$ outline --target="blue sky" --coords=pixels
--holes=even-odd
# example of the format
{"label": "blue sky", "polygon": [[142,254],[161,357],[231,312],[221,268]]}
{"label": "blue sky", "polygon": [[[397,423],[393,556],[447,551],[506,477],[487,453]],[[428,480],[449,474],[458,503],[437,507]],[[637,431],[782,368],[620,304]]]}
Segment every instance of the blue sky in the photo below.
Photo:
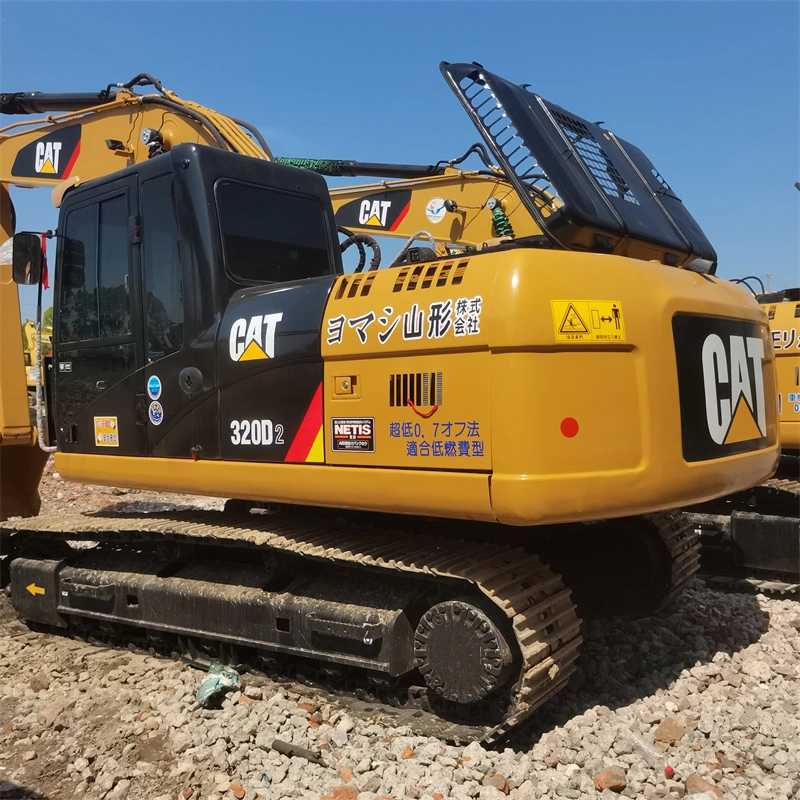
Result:
{"label": "blue sky", "polygon": [[[796,2],[500,2],[96,2],[0,2],[0,91],[95,91],[148,71],[181,96],[258,125],[276,155],[422,163],[458,156],[479,137],[437,70],[440,61],[475,61],[590,120],[603,120],[607,128],[643,149],[696,218],[718,252],[722,277],[771,274],[772,289],[798,285],[800,192],[793,185],[800,177],[800,5]],[[13,192],[20,230],[55,227],[56,216],[47,190]],[[33,316],[34,295],[23,295],[23,314]]]}

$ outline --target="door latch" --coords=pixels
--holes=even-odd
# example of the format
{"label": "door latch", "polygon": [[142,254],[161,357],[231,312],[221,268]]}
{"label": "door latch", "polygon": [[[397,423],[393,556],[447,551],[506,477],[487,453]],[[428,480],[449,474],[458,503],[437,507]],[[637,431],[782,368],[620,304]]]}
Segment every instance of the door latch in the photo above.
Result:
{"label": "door latch", "polygon": [[334,393],[336,398],[360,398],[359,375],[349,375],[345,376],[334,376]]}

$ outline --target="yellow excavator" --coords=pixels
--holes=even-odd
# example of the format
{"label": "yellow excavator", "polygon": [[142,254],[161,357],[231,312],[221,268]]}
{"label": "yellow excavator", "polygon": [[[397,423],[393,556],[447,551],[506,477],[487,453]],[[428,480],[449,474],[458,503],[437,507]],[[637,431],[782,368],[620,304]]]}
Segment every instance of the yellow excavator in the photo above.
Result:
{"label": "yellow excavator", "polygon": [[779,391],[778,399],[780,432],[782,450],[795,456],[800,455],[800,287],[772,293],[763,293],[757,296],[758,301],[767,309],[768,317],[776,363],[776,369]]}
{"label": "yellow excavator", "polygon": [[[423,171],[437,188],[421,205],[428,229],[382,270],[378,251],[345,274],[341,250],[374,244],[366,230],[423,231],[413,186],[387,183],[380,192],[330,193],[315,164],[279,164],[253,127],[182,100],[147,75],[95,95],[9,95],[0,102],[3,112],[67,111],[0,135],[3,233],[12,235],[7,185],[51,185],[60,210],[57,231],[46,235],[55,248],[53,357],[34,432],[16,406],[25,389],[19,336],[2,336],[0,415],[4,483],[9,454],[55,448],[56,468],[67,480],[231,497],[226,511],[42,516],[5,522],[1,529],[4,575],[17,613],[30,624],[239,663],[292,664],[334,683],[358,683],[377,696],[413,698],[445,717],[469,720],[488,742],[501,738],[567,683],[580,649],[580,610],[646,613],[679,590],[697,569],[698,543],[691,525],[672,509],[756,485],[774,472],[779,457],[774,363],[765,313],[744,289],[714,276],[717,256],[695,221],[640,148],[476,64],[441,64],[441,72],[481,134],[484,169],[461,171],[455,162],[423,167],[352,164],[347,168],[414,183]],[[15,233],[12,270],[0,285],[4,310],[16,283],[42,285],[42,234]],[[158,90],[148,96],[132,90],[147,81]],[[563,576],[551,570],[540,554],[557,561]]]}
{"label": "yellow excavator", "polygon": [[[36,324],[30,319],[22,323],[23,351],[26,374],[26,383],[28,388],[29,396],[35,393],[38,377],[38,370],[40,366],[40,360],[37,354],[36,339]],[[41,325],[40,334],[42,345],[42,354],[45,358],[50,355],[52,331],[52,326]]]}

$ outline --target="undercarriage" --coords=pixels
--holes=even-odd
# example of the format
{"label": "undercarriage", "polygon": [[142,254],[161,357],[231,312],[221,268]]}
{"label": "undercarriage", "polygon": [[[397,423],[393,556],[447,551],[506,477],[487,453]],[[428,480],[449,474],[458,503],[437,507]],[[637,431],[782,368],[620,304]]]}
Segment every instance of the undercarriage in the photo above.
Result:
{"label": "undercarriage", "polygon": [[[571,590],[553,570],[526,548],[490,538],[455,538],[448,522],[441,522],[443,535],[428,534],[435,520],[412,529],[377,527],[345,515],[286,508],[123,516],[97,514],[36,518],[3,524],[3,567],[15,607],[25,622],[72,634],[150,643],[155,651],[174,650],[192,659],[258,663],[269,671],[291,665],[294,673],[327,678],[333,687],[360,684],[375,696],[404,705],[414,701],[454,724],[468,724],[486,743],[497,742],[567,684],[579,654],[581,624]],[[697,543],[689,525],[678,515],[657,514],[640,522],[660,544],[659,570],[666,564],[666,578],[658,593],[660,602],[681,588],[697,568]]]}

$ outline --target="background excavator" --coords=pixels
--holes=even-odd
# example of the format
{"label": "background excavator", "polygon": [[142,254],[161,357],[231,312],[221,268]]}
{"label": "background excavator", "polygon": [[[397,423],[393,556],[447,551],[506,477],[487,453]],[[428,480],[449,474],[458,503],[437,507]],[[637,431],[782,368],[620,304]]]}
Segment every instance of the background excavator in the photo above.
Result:
{"label": "background excavator", "polygon": [[[379,693],[419,698],[440,714],[480,723],[487,741],[499,739],[567,683],[580,647],[580,610],[645,613],[678,591],[697,569],[697,541],[690,524],[668,510],[747,488],[773,474],[778,458],[774,364],[765,314],[745,290],[715,277],[716,255],[699,227],[641,150],[611,133],[474,64],[442,64],[442,73],[485,140],[477,150],[486,168],[462,173],[455,162],[426,167],[339,163],[336,167],[415,183],[423,172],[437,188],[421,208],[429,227],[447,218],[446,233],[403,248],[388,270],[362,256],[353,274],[342,271],[341,249],[372,246],[367,230],[423,230],[410,184],[329,193],[314,164],[279,164],[253,127],[181,100],[146,76],[94,96],[4,95],[5,113],[66,109],[67,115],[0,132],[3,232],[13,233],[7,185],[52,185],[57,206],[53,356],[35,431],[18,411],[17,388],[25,389],[19,336],[2,336],[2,465],[5,484],[10,453],[36,452],[35,439],[56,449],[56,467],[67,480],[231,497],[227,512],[39,517],[4,523],[0,535],[13,604],[30,624],[176,649],[193,657],[299,663],[329,680],[358,681]],[[13,279],[41,286],[43,260],[39,233],[14,235]],[[131,90],[141,81],[153,82],[160,93],[140,96]],[[7,272],[0,287],[5,309],[15,288]],[[556,561],[564,580],[539,558]]]}
{"label": "background excavator", "polygon": [[[29,403],[35,411],[35,393],[38,377],[39,359],[36,344],[36,323],[30,319],[22,323],[23,351],[26,374],[26,381],[29,397]],[[52,326],[41,325],[40,330],[41,346],[43,358],[51,355],[51,348]]]}

